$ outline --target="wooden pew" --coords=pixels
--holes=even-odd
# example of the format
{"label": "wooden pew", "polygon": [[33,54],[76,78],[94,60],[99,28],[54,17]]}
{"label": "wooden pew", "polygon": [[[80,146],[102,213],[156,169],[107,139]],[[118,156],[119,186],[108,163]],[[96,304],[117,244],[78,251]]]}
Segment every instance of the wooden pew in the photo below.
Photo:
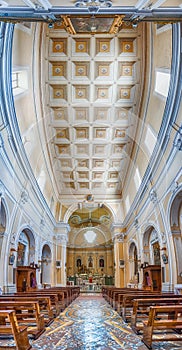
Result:
{"label": "wooden pew", "polygon": [[112,286],[110,289],[109,287],[107,291],[107,295],[106,299],[111,306],[115,309],[115,302],[118,294],[120,293],[124,293],[129,291],[129,289],[132,293],[133,289],[136,293],[137,289],[129,288],[131,289],[127,288],[120,288]]}
{"label": "wooden pew", "polygon": [[148,293],[143,294],[137,293],[134,297],[133,294],[128,294],[122,295],[122,300],[120,300],[121,313],[120,311],[120,313],[122,317],[125,322],[129,322],[131,317],[131,312],[133,308],[133,303],[134,299],[139,299],[137,298],[144,299],[153,299],[160,298],[162,299],[167,298],[172,299],[177,297],[177,298],[179,297],[172,293],[160,293],[159,291],[159,294],[155,292],[155,293],[148,292]]}
{"label": "wooden pew", "polygon": [[80,292],[80,287],[76,286],[55,286],[50,288],[47,290],[60,291],[64,292],[64,296],[66,301],[67,301],[66,306],[68,306],[77,296],[78,298],[78,296]]}
{"label": "wooden pew", "polygon": [[115,291],[113,291],[112,296],[112,300],[111,304],[114,309],[117,310],[118,310],[118,305],[121,309],[123,297],[122,296],[129,294],[131,294],[135,296],[137,295],[137,296],[147,295],[152,293],[153,295],[161,293],[159,292],[150,292],[152,291],[138,289],[126,288],[126,289]]}
{"label": "wooden pew", "polygon": [[[152,342],[161,341],[165,342],[166,341],[182,341],[182,305],[171,305],[167,306],[151,306],[149,311],[148,320],[143,321],[144,325],[143,330],[143,336],[142,340],[146,346],[150,349],[152,349]],[[163,331],[160,334],[159,331]],[[157,330],[157,333],[154,332]],[[170,333],[167,332],[170,331]]]}
{"label": "wooden pew", "polygon": [[0,301],[0,310],[7,310],[11,309],[15,311],[17,319],[17,321],[19,325],[23,325],[27,324],[27,333],[31,335],[36,339],[44,332],[45,328],[44,317],[40,312],[39,303],[36,301],[20,300],[22,301],[13,301],[7,300],[9,301]]}
{"label": "wooden pew", "polygon": [[63,292],[60,296],[60,292],[52,291],[47,290],[49,289],[44,289],[42,290],[40,292],[40,290],[28,292],[20,292],[13,294],[16,295],[21,296],[32,297],[34,296],[35,298],[40,296],[49,297],[51,301],[51,307],[53,307],[53,313],[55,317],[59,315],[64,309],[65,307],[63,299],[59,299],[64,297]]}
{"label": "wooden pew", "polygon": [[137,335],[139,332],[143,330],[143,321],[145,321],[148,316],[150,308],[150,306],[156,306],[181,305],[182,307],[182,295],[180,299],[180,297],[174,298],[156,298],[140,299],[138,298],[133,300],[133,310],[131,314],[131,327]]}
{"label": "wooden pew", "polygon": [[64,308],[68,306],[72,301],[72,296],[71,289],[70,289],[67,287],[50,287],[52,288],[48,288],[47,291],[52,291],[58,293],[63,293],[58,295],[63,295],[63,299],[61,300],[64,300]]}
{"label": "wooden pew", "polygon": [[[26,326],[19,326],[18,322],[17,321],[16,314],[14,310],[0,310],[0,336],[13,336],[16,345],[16,349],[19,350],[29,350],[31,347],[28,337],[27,328]],[[14,348],[15,350],[15,347],[9,346],[4,347],[2,343],[2,340],[0,338],[0,348],[10,349]]]}
{"label": "wooden pew", "polygon": [[11,294],[3,295],[0,296],[0,301],[22,301],[20,300],[27,301],[38,301],[39,305],[40,311],[44,316],[45,326],[48,326],[53,322],[54,318],[53,307],[51,306],[51,302],[50,297],[44,296],[36,296],[35,294],[33,297],[31,292],[30,294],[26,296],[23,293],[23,296]]}

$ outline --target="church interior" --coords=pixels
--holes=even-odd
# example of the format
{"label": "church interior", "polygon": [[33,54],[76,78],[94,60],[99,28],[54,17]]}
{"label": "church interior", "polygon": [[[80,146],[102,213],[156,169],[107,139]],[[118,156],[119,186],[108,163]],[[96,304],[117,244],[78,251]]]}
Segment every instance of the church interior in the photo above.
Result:
{"label": "church interior", "polygon": [[[182,0],[61,0],[0,0],[0,261],[1,265],[0,282],[0,324],[5,324],[1,303],[5,303],[9,295],[17,304],[27,295],[30,304],[34,293],[47,293],[48,303],[54,298],[51,293],[61,293],[57,296],[60,304],[55,311],[56,319],[36,343],[24,339],[26,346],[18,340],[15,348],[19,350],[38,349],[124,349],[143,350],[152,348],[148,332],[145,342],[135,341],[129,323],[122,326],[124,338],[120,339],[116,329],[120,323],[117,308],[122,304],[117,293],[124,291],[138,293],[164,293],[166,297],[182,295],[182,79]],[[80,343],[82,326],[76,323],[76,317],[87,317],[87,324],[94,325],[91,315],[84,316],[88,307],[93,309],[99,320],[99,310],[103,309],[108,318],[104,322],[113,335],[112,340],[102,332],[98,347],[94,336]],[[53,340],[54,327],[66,329],[64,334],[69,340],[74,329],[77,336],[68,346],[59,341],[60,334]],[[165,346],[154,345],[153,349],[181,349],[180,344],[167,341]],[[100,329],[98,324],[98,329],[92,333],[97,337]],[[112,324],[119,324],[111,332]],[[49,338],[53,345],[46,346]],[[36,297],[43,301],[43,294]],[[11,340],[8,348],[14,348]],[[2,331],[0,326],[0,349]]]}

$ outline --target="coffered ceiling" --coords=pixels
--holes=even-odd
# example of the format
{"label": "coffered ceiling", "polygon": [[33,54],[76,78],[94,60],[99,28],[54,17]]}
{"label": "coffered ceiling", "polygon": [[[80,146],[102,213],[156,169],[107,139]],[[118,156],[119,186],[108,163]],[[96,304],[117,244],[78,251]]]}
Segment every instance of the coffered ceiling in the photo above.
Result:
{"label": "coffered ceiling", "polygon": [[[90,32],[82,35],[69,35],[62,24],[56,25],[51,29],[47,28],[44,34],[47,38],[47,49],[42,52],[43,57],[41,61],[42,79],[42,94],[45,118],[45,127],[47,136],[49,153],[54,171],[54,180],[61,196],[73,194],[77,196],[90,193],[103,198],[107,195],[111,198],[117,196],[121,197],[123,182],[127,172],[128,165],[130,161],[132,148],[138,121],[138,111],[142,89],[142,66],[144,67],[142,52],[143,31],[142,26],[136,30],[130,25],[122,25],[117,35],[107,34],[100,34],[90,35]],[[104,22],[104,18],[96,17],[101,27]],[[81,24],[87,23],[84,19],[80,19]]]}
{"label": "coffered ceiling", "polygon": [[[75,7],[75,1],[47,0],[0,0],[0,17],[1,21],[22,22],[40,21],[49,23],[42,27],[40,71],[41,81],[40,85],[46,145],[49,156],[49,164],[52,178],[57,190],[58,198],[62,204],[68,207],[75,200],[78,204],[78,210],[72,215],[70,225],[83,225],[84,217],[78,203],[83,203],[90,193],[98,204],[121,199],[125,180],[128,174],[128,168],[133,161],[133,150],[136,143],[136,133],[139,126],[140,111],[145,75],[145,24],[139,22],[156,21],[161,26],[166,22],[180,21],[182,14],[182,5],[181,0],[138,0],[113,0],[111,8],[101,8],[98,13],[93,16],[89,14],[88,9]],[[110,220],[110,213],[100,215]],[[99,221],[99,225],[107,224]]]}

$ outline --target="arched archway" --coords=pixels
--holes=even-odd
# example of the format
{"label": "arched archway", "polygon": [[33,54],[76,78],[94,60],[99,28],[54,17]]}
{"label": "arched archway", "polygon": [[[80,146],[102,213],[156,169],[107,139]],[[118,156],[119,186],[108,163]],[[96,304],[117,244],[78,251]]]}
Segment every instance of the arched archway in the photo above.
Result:
{"label": "arched archway", "polygon": [[132,242],[129,247],[129,253],[130,273],[130,280],[135,283],[135,284],[139,282],[139,274],[138,257],[138,250],[136,245],[135,242]]}
{"label": "arched archway", "polygon": [[51,275],[52,257],[52,253],[50,248],[48,244],[45,244],[42,248],[42,253],[41,264],[42,262],[41,271],[41,282],[43,285],[46,284],[51,284]]}
{"label": "arched archway", "polygon": [[[67,266],[66,270],[68,277],[68,282],[74,279],[75,283],[78,284],[80,280],[86,284],[89,279],[90,275],[92,275],[92,280],[95,285],[99,284],[112,284],[114,272],[114,247],[112,239],[112,233],[110,228],[113,221],[113,215],[104,204],[100,205],[91,201],[90,203],[83,203],[78,206],[76,211],[73,212],[68,221],[70,228],[69,237],[67,247]],[[78,261],[82,265],[78,266]]]}
{"label": "arched archway", "polygon": [[24,228],[20,233],[18,241],[17,250],[17,255],[16,266],[29,266],[29,265],[34,263],[35,261],[35,239],[33,234],[29,228]]}
{"label": "arched archway", "polygon": [[160,248],[160,239],[158,233],[154,227],[153,226],[149,226],[145,231],[143,237],[143,260],[144,264],[146,263],[150,265],[161,265]]}

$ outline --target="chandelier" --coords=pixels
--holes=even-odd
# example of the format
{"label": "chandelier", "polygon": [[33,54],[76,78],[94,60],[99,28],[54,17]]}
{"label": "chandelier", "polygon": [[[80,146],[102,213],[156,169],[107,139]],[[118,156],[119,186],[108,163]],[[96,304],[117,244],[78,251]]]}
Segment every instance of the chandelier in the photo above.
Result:
{"label": "chandelier", "polygon": [[91,13],[93,14],[98,12],[101,7],[103,7],[110,8],[112,5],[112,1],[110,0],[77,0],[75,3],[75,7],[82,8],[87,8],[89,13]]}

